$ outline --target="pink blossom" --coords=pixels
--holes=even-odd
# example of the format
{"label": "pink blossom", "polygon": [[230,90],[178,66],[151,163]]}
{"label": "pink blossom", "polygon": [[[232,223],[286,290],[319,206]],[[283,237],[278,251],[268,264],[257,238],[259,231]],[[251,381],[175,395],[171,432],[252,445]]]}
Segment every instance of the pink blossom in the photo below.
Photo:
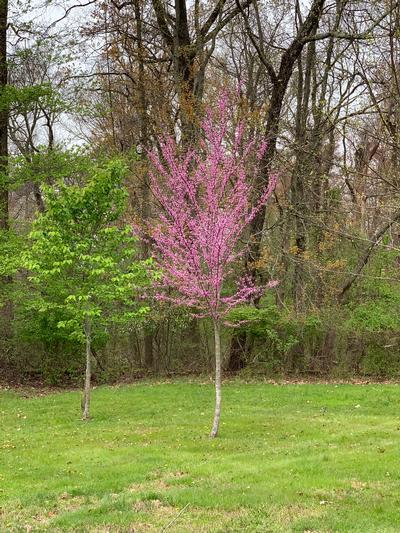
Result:
{"label": "pink blossom", "polygon": [[[254,140],[244,143],[247,126],[245,122],[240,123],[233,132],[233,139],[228,95],[223,94],[215,111],[209,109],[201,126],[202,141],[197,148],[181,153],[174,139],[168,137],[160,140],[161,157],[155,152],[149,153],[153,168],[151,175],[151,188],[162,212],[154,226],[147,228],[154,246],[155,258],[162,273],[157,288],[159,299],[192,308],[197,316],[210,316],[215,319],[223,317],[234,307],[261,295],[265,288],[257,288],[250,277],[240,279],[237,288],[229,296],[223,293],[224,283],[233,276],[233,267],[245,250],[240,241],[243,231],[269,199],[276,185],[276,176],[271,176],[265,189],[257,194],[258,200],[254,203],[254,192],[251,179],[259,173],[260,160],[266,148],[264,142],[258,145]],[[269,282],[268,288],[276,286],[277,282]]]}

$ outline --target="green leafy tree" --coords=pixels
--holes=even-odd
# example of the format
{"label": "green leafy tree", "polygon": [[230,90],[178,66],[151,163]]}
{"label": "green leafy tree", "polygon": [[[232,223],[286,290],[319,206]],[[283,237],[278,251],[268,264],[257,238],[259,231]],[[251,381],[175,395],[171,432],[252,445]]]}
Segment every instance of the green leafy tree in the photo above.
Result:
{"label": "green leafy tree", "polygon": [[59,311],[62,318],[57,324],[67,335],[86,346],[86,366],[82,413],[83,419],[89,419],[91,370],[91,345],[96,329],[105,328],[113,322],[124,323],[142,319],[148,310],[141,293],[148,282],[151,271],[151,260],[143,261],[136,260],[134,241],[130,227],[118,224],[125,209],[127,193],[122,185],[124,166],[119,162],[113,162],[104,167],[93,170],[92,176],[84,186],[66,184],[62,181],[56,186],[45,189],[46,211],[35,220],[30,237],[30,248],[25,254],[24,265],[31,273],[31,280],[38,290],[32,304],[37,311],[44,313]]}

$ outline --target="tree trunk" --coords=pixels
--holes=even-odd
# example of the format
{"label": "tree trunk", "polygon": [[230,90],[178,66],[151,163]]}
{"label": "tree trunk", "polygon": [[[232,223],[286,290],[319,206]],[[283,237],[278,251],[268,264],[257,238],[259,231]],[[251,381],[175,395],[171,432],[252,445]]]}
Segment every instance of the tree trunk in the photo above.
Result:
{"label": "tree trunk", "polygon": [[[0,112],[0,230],[6,231],[9,230],[9,203],[8,170],[8,138],[9,112],[8,105],[4,100],[4,91],[8,83],[7,41],[8,13],[8,0],[0,0],[0,86],[1,98],[3,98],[2,109]],[[12,327],[13,307],[12,300],[6,295],[6,300],[0,311],[2,326],[1,336],[5,339],[10,339],[12,335]],[[3,286],[6,293],[12,282],[12,277],[8,276],[2,276],[0,282]]]}
{"label": "tree trunk", "polygon": [[84,390],[82,408],[82,419],[87,421],[90,417],[90,398],[91,376],[91,323],[89,318],[86,318],[84,327],[86,340],[86,368],[85,375]]}
{"label": "tree trunk", "polygon": [[[9,225],[8,188],[7,184],[8,162],[8,126],[9,118],[8,105],[3,101],[3,108],[0,112],[0,201],[0,229],[7,230]],[[8,78],[7,51],[7,36],[8,14],[8,0],[0,0],[0,92],[7,86]]]}
{"label": "tree trunk", "polygon": [[147,370],[154,370],[154,362],[153,337],[153,333],[151,332],[145,332],[144,337],[144,364]]}
{"label": "tree trunk", "polygon": [[304,258],[307,247],[308,236],[306,224],[303,218],[310,209],[309,202],[306,192],[310,192],[307,183],[311,170],[310,164],[308,120],[311,95],[312,76],[315,64],[315,43],[308,43],[307,48],[306,59],[304,67],[301,55],[298,59],[298,71],[295,139],[296,145],[296,158],[292,176],[291,191],[292,203],[295,215],[294,223],[296,254],[293,279],[293,297],[295,309],[297,313],[304,311],[306,306],[305,267]]}
{"label": "tree trunk", "polygon": [[213,425],[212,430],[210,434],[211,438],[215,438],[218,433],[220,419],[221,409],[221,353],[220,330],[220,322],[217,318],[213,320],[214,329],[215,351],[215,394],[216,392],[215,411]]}
{"label": "tree trunk", "polygon": [[240,332],[233,335],[231,342],[230,355],[227,370],[231,372],[236,372],[244,368],[245,364],[246,346],[248,337],[246,332]]}
{"label": "tree trunk", "polygon": [[[135,0],[134,5],[136,25],[137,53],[138,77],[138,93],[139,125],[140,141],[142,152],[145,153],[150,149],[148,108],[148,101],[146,83],[145,58],[145,50],[143,44],[143,3],[139,0]],[[146,226],[150,217],[150,206],[151,202],[150,187],[147,165],[144,163],[141,187],[141,217]],[[153,343],[153,332],[150,330],[144,332],[143,362],[146,369],[153,370],[155,365]],[[148,259],[151,255],[151,251],[147,238],[142,241],[142,249],[143,259]]]}

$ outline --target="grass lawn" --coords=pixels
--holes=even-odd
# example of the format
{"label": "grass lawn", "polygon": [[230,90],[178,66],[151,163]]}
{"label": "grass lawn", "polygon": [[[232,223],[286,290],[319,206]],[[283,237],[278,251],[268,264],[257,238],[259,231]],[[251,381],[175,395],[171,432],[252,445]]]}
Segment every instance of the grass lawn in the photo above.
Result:
{"label": "grass lawn", "polygon": [[175,382],[171,383],[148,383],[119,387],[100,387],[92,392],[92,421],[85,423],[80,420],[80,393],[72,392],[26,397],[16,392],[0,390],[0,531],[162,532],[400,532],[400,387],[396,385],[285,385],[228,383],[224,385],[222,423],[219,439],[208,439],[213,413],[213,388],[211,384]]}

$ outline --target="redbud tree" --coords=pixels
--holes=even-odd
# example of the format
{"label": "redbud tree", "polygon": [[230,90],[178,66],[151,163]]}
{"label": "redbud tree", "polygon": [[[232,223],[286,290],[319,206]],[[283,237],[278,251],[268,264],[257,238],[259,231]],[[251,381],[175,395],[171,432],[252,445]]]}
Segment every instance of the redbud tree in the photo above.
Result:
{"label": "redbud tree", "polygon": [[[218,432],[221,408],[221,327],[226,321],[226,316],[232,308],[261,294],[265,287],[256,287],[250,277],[235,280],[235,265],[245,249],[242,239],[246,227],[269,198],[277,180],[272,176],[264,191],[254,191],[252,181],[259,168],[265,145],[246,139],[250,127],[243,121],[234,127],[231,120],[232,100],[225,94],[220,99],[216,109],[207,111],[201,126],[200,141],[182,152],[173,138],[167,137],[160,139],[160,155],[152,151],[150,158],[152,162],[151,187],[156,200],[161,208],[159,218],[149,230],[153,243],[155,259],[161,271],[157,294],[160,300],[166,300],[191,309],[194,316],[211,318],[213,324],[215,348],[215,388],[216,392],[215,411],[211,437],[215,437]],[[232,282],[236,282],[236,290],[230,290]]]}

